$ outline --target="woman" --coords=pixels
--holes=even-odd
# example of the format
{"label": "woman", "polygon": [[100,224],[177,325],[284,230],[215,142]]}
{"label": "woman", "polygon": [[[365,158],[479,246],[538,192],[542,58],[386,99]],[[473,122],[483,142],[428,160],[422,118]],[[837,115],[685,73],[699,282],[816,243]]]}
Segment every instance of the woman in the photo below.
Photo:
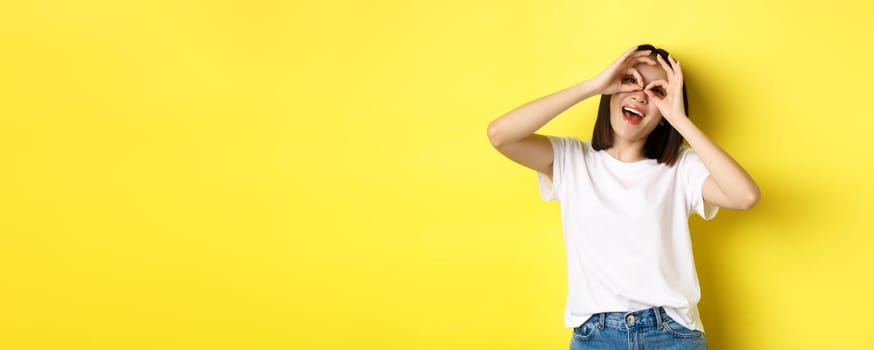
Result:
{"label": "woman", "polygon": [[[569,286],[564,317],[566,328],[573,328],[571,348],[602,349],[654,348],[659,349],[707,349],[704,330],[697,308],[700,292],[688,228],[688,216],[694,213],[711,220],[720,207],[746,211],[758,202],[761,193],[750,175],[731,157],[710,140],[687,116],[688,106],[680,63],[665,51],[649,45],[642,45],[628,50],[606,69],[595,77],[521,106],[490,123],[488,130],[489,139],[498,151],[510,159],[536,171],[543,200],[560,200],[565,244],[567,249]],[[592,140],[584,141],[572,136],[541,135],[533,133],[572,105],[596,95],[602,96]]]}

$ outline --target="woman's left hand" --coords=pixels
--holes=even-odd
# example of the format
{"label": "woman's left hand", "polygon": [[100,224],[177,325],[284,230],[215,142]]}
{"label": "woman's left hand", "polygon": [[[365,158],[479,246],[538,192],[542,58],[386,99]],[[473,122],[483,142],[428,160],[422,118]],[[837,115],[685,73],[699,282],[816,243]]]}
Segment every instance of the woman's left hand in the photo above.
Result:
{"label": "woman's left hand", "polygon": [[672,124],[681,117],[686,118],[685,114],[682,90],[683,84],[683,77],[681,68],[679,62],[669,55],[668,57],[673,65],[669,66],[660,55],[656,55],[658,63],[660,64],[667,74],[667,81],[663,80],[656,80],[649,83],[644,90],[650,100],[654,102],[665,119]]}

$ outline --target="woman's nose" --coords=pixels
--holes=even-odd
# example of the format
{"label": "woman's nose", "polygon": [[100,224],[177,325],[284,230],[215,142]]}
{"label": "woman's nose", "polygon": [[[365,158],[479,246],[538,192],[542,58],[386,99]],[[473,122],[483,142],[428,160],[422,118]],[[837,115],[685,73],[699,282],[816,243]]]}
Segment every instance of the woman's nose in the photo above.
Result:
{"label": "woman's nose", "polygon": [[632,99],[633,99],[641,103],[646,103],[648,102],[647,95],[642,91],[644,90],[638,90],[633,92]]}

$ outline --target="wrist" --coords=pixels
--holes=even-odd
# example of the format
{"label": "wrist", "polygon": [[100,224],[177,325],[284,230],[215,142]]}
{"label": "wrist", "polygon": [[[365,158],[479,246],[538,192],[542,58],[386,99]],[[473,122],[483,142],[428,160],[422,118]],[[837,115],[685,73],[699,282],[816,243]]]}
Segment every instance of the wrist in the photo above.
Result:
{"label": "wrist", "polygon": [[684,135],[686,131],[691,127],[689,126],[695,126],[685,113],[681,113],[669,118],[666,117],[667,122],[682,135]]}
{"label": "wrist", "polygon": [[590,80],[586,80],[579,83],[575,86],[576,90],[580,96],[584,99],[588,98],[593,96],[602,94],[601,89],[595,86],[595,84]]}
{"label": "wrist", "polygon": [[672,117],[667,117],[665,118],[671,121],[687,120],[689,119],[687,115],[684,113],[676,113],[671,116]]}

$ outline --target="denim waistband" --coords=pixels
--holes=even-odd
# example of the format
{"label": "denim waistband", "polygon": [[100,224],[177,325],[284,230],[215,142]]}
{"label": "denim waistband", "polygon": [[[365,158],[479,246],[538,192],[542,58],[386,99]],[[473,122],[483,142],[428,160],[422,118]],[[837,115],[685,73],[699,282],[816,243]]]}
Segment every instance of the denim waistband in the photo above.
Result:
{"label": "denim waistband", "polygon": [[654,326],[660,328],[670,318],[662,306],[630,312],[610,312],[596,313],[591,317],[599,328],[609,327],[614,328],[625,329]]}

